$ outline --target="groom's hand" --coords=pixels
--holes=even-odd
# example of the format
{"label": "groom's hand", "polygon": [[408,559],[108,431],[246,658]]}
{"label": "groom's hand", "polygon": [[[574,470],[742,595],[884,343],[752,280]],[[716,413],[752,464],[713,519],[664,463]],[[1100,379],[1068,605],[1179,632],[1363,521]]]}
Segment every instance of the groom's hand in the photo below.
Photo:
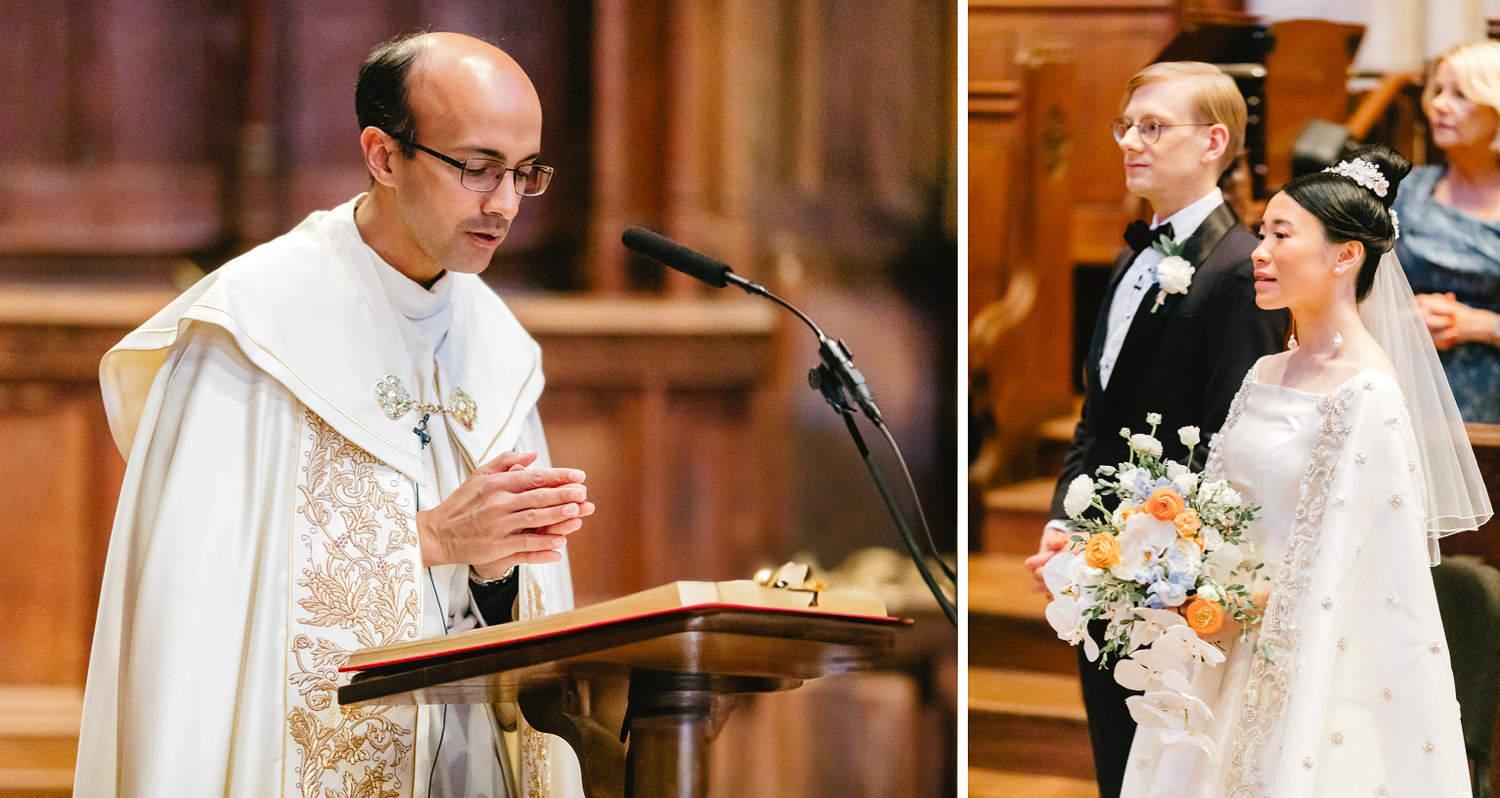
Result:
{"label": "groom's hand", "polygon": [[1041,571],[1054,555],[1065,548],[1069,538],[1068,533],[1050,525],[1044,528],[1040,539],[1038,552],[1025,560],[1024,565],[1031,570],[1035,581],[1032,587],[1033,592],[1048,593]]}

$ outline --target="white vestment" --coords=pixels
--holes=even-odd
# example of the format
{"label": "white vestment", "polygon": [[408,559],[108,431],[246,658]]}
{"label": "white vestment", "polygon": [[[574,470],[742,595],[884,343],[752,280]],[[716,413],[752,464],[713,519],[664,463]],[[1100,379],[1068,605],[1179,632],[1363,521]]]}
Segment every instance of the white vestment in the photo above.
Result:
{"label": "white vestment", "polygon": [[[476,467],[507,451],[537,451],[542,467],[548,459],[535,405],[543,384],[539,349],[493,292],[476,275],[446,274],[428,292],[385,263],[360,238],[352,216],[359,197],[332,211],[314,213],[290,233],[253,250],[209,275],[110,351],[100,369],[111,429],[128,462],[107,560],[90,663],[74,795],[80,796],[373,797],[579,794],[577,762],[565,742],[521,726],[518,774],[492,707],[339,707],[337,669],[355,648],[464,631],[482,622],[470,604],[466,566],[421,567],[413,513],[441,502]],[[572,609],[567,559],[555,564],[521,567],[518,612],[522,618]],[[416,402],[448,409],[442,413],[391,406],[391,377]],[[427,442],[414,430],[425,415]]]}
{"label": "white vestment", "polygon": [[1253,368],[1234,401],[1220,436],[1214,442],[1204,479],[1225,479],[1262,511],[1247,533],[1272,582],[1265,618],[1249,640],[1227,642],[1225,661],[1213,667],[1197,666],[1192,687],[1214,713],[1208,732],[1219,750],[1214,758],[1191,746],[1167,747],[1144,725],[1135,734],[1121,795],[1131,798],[1348,798],[1383,795],[1464,798],[1470,794],[1466,756],[1448,651],[1430,573],[1417,448],[1401,389],[1386,373],[1369,369],[1326,396],[1259,382]]}

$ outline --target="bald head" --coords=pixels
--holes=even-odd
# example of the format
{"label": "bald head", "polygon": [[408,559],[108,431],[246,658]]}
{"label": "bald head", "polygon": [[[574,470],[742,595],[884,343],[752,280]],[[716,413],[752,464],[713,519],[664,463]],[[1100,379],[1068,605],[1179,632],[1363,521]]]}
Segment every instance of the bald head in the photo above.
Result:
{"label": "bald head", "polygon": [[437,121],[433,116],[462,114],[474,108],[502,106],[525,118],[540,119],[540,102],[530,80],[518,63],[501,49],[479,39],[458,33],[440,32],[410,36],[385,43],[372,52],[361,67],[356,88],[356,114],[361,129],[374,127],[398,138],[403,155],[411,157],[415,152],[407,142],[419,140],[421,126]]}

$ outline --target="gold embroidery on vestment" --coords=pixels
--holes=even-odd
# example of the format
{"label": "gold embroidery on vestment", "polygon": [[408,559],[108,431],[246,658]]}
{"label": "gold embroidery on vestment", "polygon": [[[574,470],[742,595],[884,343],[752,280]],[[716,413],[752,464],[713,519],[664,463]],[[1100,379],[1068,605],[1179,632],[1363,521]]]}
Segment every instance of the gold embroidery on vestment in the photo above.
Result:
{"label": "gold embroidery on vestment", "polygon": [[291,558],[292,591],[287,706],[288,793],[310,798],[394,798],[411,793],[416,711],[413,707],[340,707],[335,696],[341,681],[338,670],[353,649],[415,639],[420,630],[414,505],[400,490],[407,482],[392,469],[349,441],[311,411],[306,411],[299,441],[299,465]]}

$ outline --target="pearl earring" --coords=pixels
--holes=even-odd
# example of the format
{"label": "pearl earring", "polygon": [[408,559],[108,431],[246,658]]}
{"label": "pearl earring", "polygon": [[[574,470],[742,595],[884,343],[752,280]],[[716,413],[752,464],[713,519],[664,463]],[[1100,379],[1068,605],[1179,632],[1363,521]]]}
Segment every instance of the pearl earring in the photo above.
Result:
{"label": "pearl earring", "polygon": [[1295,332],[1289,335],[1287,343],[1287,350],[1293,350],[1298,347],[1298,343],[1296,339]]}

